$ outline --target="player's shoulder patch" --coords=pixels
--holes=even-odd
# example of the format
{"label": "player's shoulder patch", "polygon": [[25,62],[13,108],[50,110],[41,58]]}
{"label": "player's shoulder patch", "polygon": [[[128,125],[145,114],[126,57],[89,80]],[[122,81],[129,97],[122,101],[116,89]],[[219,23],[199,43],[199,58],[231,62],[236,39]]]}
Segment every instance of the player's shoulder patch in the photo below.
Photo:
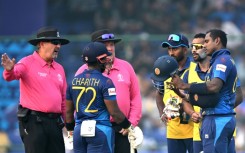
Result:
{"label": "player's shoulder patch", "polygon": [[219,71],[225,72],[227,68],[227,66],[222,64],[217,64],[216,66],[216,70]]}
{"label": "player's shoulder patch", "polygon": [[109,96],[116,95],[116,89],[114,88],[108,88],[108,92]]}

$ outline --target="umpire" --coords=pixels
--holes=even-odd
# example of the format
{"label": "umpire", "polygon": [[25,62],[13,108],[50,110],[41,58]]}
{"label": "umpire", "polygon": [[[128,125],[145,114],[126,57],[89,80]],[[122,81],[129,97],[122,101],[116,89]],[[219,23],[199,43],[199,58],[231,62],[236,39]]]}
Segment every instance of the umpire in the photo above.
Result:
{"label": "umpire", "polygon": [[64,141],[62,131],[64,123],[62,122],[65,115],[66,79],[64,70],[61,65],[54,61],[54,58],[57,58],[61,45],[69,44],[69,40],[60,37],[60,35],[57,29],[53,27],[42,27],[37,33],[37,38],[28,41],[31,45],[37,46],[37,50],[33,52],[33,54],[23,58],[15,65],[15,59],[10,59],[6,53],[2,54],[1,63],[4,68],[3,75],[5,81],[20,80],[20,103],[17,114],[19,121],[19,130],[21,138],[24,144],[26,153],[65,153]]}

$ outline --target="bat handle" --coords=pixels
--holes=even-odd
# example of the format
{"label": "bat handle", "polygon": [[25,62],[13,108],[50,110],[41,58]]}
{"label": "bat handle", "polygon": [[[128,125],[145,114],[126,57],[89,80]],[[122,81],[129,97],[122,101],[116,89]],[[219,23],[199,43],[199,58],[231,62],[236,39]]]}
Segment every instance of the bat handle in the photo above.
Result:
{"label": "bat handle", "polygon": [[135,150],[131,144],[130,145],[130,153],[135,153]]}
{"label": "bat handle", "polygon": [[130,153],[135,153],[135,150],[133,145],[134,141],[132,138],[131,138],[129,142],[130,142]]}

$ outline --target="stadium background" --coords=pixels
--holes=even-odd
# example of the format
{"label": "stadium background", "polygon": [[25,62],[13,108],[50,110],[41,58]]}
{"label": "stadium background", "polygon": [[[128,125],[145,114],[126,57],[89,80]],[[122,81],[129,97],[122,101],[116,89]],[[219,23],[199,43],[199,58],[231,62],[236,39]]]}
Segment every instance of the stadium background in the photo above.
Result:
{"label": "stadium background", "polygon": [[[62,47],[61,51],[57,60],[65,67],[68,82],[82,63],[81,56],[81,51],[84,45],[90,41],[90,33],[98,29],[109,28],[115,32],[116,36],[124,40],[116,45],[116,53],[119,58],[125,59],[132,64],[139,78],[143,104],[143,116],[139,126],[143,129],[145,138],[142,146],[139,151],[141,153],[162,153],[166,151],[165,126],[160,122],[154,96],[154,92],[149,75],[152,70],[153,63],[158,57],[167,53],[165,49],[161,48],[161,42],[166,38],[167,34],[174,33],[183,33],[191,40],[195,33],[204,32],[211,28],[222,28],[228,35],[228,46],[232,51],[232,55],[236,62],[239,76],[241,80],[244,94],[245,94],[245,53],[244,35],[245,31],[245,1],[241,0],[174,0],[105,0],[44,0],[40,1],[26,0],[19,1],[13,0],[0,0],[0,54],[7,52],[10,57],[14,57],[18,60],[27,55],[32,53],[35,48],[26,42],[31,38],[35,36],[36,31],[42,26],[51,25],[55,26],[60,30],[61,36],[65,36],[71,40],[70,44]],[[23,153],[23,146],[19,136],[16,115],[16,111],[19,95],[19,88],[18,81],[14,81],[9,83],[3,80],[2,74],[3,68],[0,66],[0,153]],[[237,107],[237,136],[236,140],[237,152],[241,153],[245,151],[245,103]]]}

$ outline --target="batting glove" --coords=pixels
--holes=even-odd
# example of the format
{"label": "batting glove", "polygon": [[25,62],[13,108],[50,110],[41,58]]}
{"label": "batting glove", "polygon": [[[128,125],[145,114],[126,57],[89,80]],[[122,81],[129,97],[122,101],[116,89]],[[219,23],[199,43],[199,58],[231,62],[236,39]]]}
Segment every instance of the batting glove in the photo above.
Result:
{"label": "batting glove", "polygon": [[180,111],[180,102],[179,98],[173,97],[171,97],[169,101],[167,103],[163,111],[163,115],[166,115],[168,119],[173,119],[180,116],[179,109]]}
{"label": "batting glove", "polygon": [[133,127],[132,125],[127,129],[129,130],[128,137],[130,144],[134,149],[137,149],[142,143],[144,138],[142,130],[138,127],[139,126]]}

